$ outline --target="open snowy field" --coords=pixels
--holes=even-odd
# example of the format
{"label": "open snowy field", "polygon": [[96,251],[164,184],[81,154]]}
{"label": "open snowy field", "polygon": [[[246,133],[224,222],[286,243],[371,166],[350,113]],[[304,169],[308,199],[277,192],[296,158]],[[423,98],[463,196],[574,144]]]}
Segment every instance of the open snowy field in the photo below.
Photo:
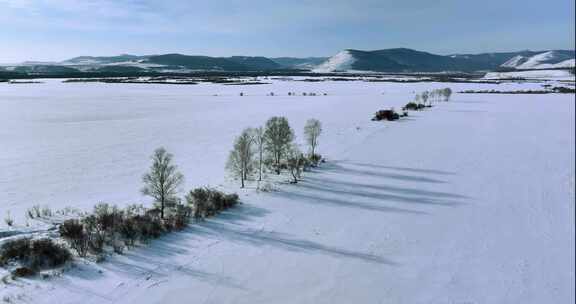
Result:
{"label": "open snowy field", "polygon": [[[244,204],[202,224],[174,234],[100,264],[80,263],[61,277],[46,281],[32,279],[0,286],[0,296],[24,303],[273,303],[574,303],[574,258],[575,106],[573,94],[520,95],[490,94],[454,94],[451,101],[422,112],[410,112],[409,118],[396,122],[370,122],[375,110],[402,106],[420,91],[449,87],[455,92],[462,90],[542,90],[541,83],[474,84],[428,83],[313,82],[265,80],[272,84],[248,86],[205,84],[188,86],[131,84],[65,83],[50,79],[41,84],[0,84],[0,217],[10,211],[18,227],[26,226],[25,209],[38,204],[58,208],[71,206],[87,210],[100,201],[122,205],[150,200],[140,195],[141,177],[150,165],[149,155],[160,145],[167,148],[186,177],[185,190],[204,185],[218,186],[240,193]],[[242,191],[225,176],[224,165],[233,140],[244,127],[261,125],[273,115],[286,115],[301,142],[304,122],[309,118],[321,119],[324,131],[318,149],[329,161],[296,185],[280,185],[277,192],[255,193],[253,185]],[[288,92],[327,93],[327,96],[287,96]]]}

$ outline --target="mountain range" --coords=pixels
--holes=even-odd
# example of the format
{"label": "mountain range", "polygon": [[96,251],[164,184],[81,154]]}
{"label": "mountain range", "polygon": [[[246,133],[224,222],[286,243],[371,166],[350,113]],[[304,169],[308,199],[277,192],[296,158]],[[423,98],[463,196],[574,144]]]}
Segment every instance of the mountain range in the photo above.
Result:
{"label": "mountain range", "polygon": [[567,68],[574,67],[575,52],[571,50],[554,50],[537,52],[527,51],[500,53],[466,54],[440,55],[404,48],[396,48],[374,51],[346,50],[340,52],[315,68],[314,71],[321,72],[348,71],[404,72],[432,72],[455,71],[470,72],[479,71],[534,69]]}
{"label": "mountain range", "polygon": [[297,70],[320,72],[370,71],[377,72],[435,72],[456,71],[465,72],[507,70],[574,68],[575,50],[526,51],[494,53],[440,55],[404,48],[383,49],[385,50],[366,51],[350,49],[342,51],[331,57],[318,57],[298,58],[290,57],[270,58],[258,56],[241,56],[223,57],[195,56],[179,54],[169,54],[140,56],[124,54],[117,56],[81,56],[58,62],[26,62],[16,65],[0,67],[0,70],[19,73],[38,74],[54,74],[90,72],[123,73],[167,72],[176,73],[184,73],[198,71],[230,71],[247,72]]}

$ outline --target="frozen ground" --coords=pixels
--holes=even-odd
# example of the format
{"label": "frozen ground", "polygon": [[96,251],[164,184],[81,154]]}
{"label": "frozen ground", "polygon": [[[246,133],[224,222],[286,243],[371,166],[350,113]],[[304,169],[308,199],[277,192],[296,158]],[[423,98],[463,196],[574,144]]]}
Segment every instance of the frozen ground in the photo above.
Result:
{"label": "frozen ground", "polygon": [[513,78],[536,79],[541,79],[570,80],[574,81],[574,75],[567,70],[547,70],[542,70],[519,71],[511,72],[490,72],[485,75],[484,78],[489,79],[509,79]]}
{"label": "frozen ground", "polygon": [[[281,81],[259,86],[229,86],[206,84],[195,86],[141,85],[86,83],[64,84],[52,81],[43,84],[17,85],[0,84],[0,215],[10,209],[19,225],[24,225],[23,210],[35,204],[89,208],[101,200],[121,204],[146,200],[139,195],[140,175],[148,168],[150,151],[163,144],[172,153],[187,179],[186,189],[201,185],[218,185],[238,191],[224,176],[223,165],[233,138],[243,127],[260,125],[271,115],[286,115],[299,134],[306,118],[317,117],[325,124],[320,150],[329,160],[325,167],[307,175],[300,185],[283,185],[277,193],[257,194],[251,189],[241,192],[244,205],[212,220],[97,265],[79,263],[76,268],[51,281],[23,280],[2,286],[0,295],[30,303],[487,303],[574,303],[574,94],[519,95],[481,94],[455,94],[452,101],[399,122],[379,123],[369,121],[375,110],[392,106],[399,108],[416,92],[449,86],[454,91],[470,89],[540,89],[540,84],[475,84],[328,82],[317,83]],[[329,93],[314,97],[264,96],[271,91],[285,96],[287,91]]]}

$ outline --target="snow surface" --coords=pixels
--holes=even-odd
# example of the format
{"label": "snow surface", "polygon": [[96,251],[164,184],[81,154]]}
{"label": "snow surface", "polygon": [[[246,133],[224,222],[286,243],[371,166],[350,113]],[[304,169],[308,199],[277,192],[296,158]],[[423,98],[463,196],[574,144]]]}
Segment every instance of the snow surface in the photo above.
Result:
{"label": "snow surface", "polygon": [[316,72],[321,73],[339,71],[346,71],[351,70],[352,65],[356,60],[352,54],[348,50],[344,50],[331,57],[325,62],[316,67],[313,71]]}
{"label": "snow surface", "polygon": [[520,65],[518,68],[537,68],[538,66],[551,60],[553,60],[557,57],[555,52],[553,51],[549,51],[547,52],[541,53],[528,58],[528,60]]}
{"label": "snow surface", "polygon": [[528,58],[524,56],[520,55],[517,55],[507,61],[500,66],[503,67],[508,67],[515,68],[517,67],[528,60]]}
{"label": "snow surface", "polygon": [[547,70],[542,70],[519,71],[511,72],[491,72],[487,73],[484,77],[486,79],[503,79],[520,78],[529,79],[552,80],[569,80],[573,82],[575,79],[575,75],[571,74],[569,70]]}
{"label": "snow surface", "polygon": [[554,64],[552,64],[551,67],[556,68],[572,68],[576,66],[576,60],[574,59],[570,59]]}
{"label": "snow surface", "polygon": [[[0,84],[0,215],[10,209],[16,217],[33,204],[48,204],[53,207],[73,206],[87,209],[99,201],[123,204],[148,200],[139,196],[140,178],[149,165],[151,150],[162,145],[175,155],[175,160],[187,178],[185,189],[202,185],[218,185],[241,194],[243,205],[205,223],[171,235],[98,264],[79,262],[62,276],[49,280],[18,280],[0,289],[0,296],[22,303],[487,303],[574,303],[574,204],[575,111],[573,94],[520,95],[454,94],[453,100],[394,123],[371,122],[370,118],[377,109],[402,106],[417,92],[449,86],[454,90],[521,90],[542,88],[539,83],[499,84],[324,82],[275,81],[271,85],[239,86],[204,84],[190,86],[84,83],[62,83],[50,79],[41,84],[17,85]],[[323,121],[325,133],[321,137],[320,152],[328,157],[328,164],[310,173],[297,185],[281,185],[276,193],[256,193],[252,186],[242,191],[232,182],[225,179],[223,167],[233,139],[244,127],[262,125],[271,115],[286,115],[300,139],[305,120],[313,116]],[[285,96],[289,92],[328,92],[328,96]],[[23,225],[23,216],[16,223]]]}

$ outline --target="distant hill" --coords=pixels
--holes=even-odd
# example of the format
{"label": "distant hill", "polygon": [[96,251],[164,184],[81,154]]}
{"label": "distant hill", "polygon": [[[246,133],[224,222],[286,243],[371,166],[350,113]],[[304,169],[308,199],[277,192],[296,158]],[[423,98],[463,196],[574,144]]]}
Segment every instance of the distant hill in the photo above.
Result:
{"label": "distant hill", "polygon": [[226,58],[228,60],[244,66],[248,69],[267,70],[273,70],[282,69],[283,66],[272,60],[268,58],[264,57],[260,57],[238,56],[234,56]]}
{"label": "distant hill", "polygon": [[329,57],[309,57],[305,58],[285,57],[279,57],[277,58],[269,58],[273,61],[285,68],[304,69],[312,69],[326,61]]}
{"label": "distant hill", "polygon": [[575,51],[568,50],[529,51],[471,54],[440,55],[406,48],[392,48],[388,49],[369,51],[350,49],[344,50],[331,57],[308,57],[304,58],[288,57],[269,58],[260,56],[244,56],[218,57],[176,54],[147,55],[143,56],[126,54],[115,56],[81,56],[58,62],[40,62],[28,61],[21,64],[2,66],[5,72],[35,75],[57,75],[87,73],[138,75],[149,73],[187,73],[200,71],[215,72],[279,72],[309,70],[316,72],[341,72],[354,71],[393,72],[458,72],[503,71],[542,69],[575,68]]}
{"label": "distant hill", "polygon": [[28,65],[26,66],[18,66],[11,70],[14,72],[37,75],[48,75],[63,74],[76,73],[80,71],[71,67],[52,65]]}
{"label": "distant hill", "polygon": [[150,63],[159,64],[167,66],[174,66],[191,70],[224,71],[265,71],[282,69],[283,67],[275,62],[265,57],[236,56],[230,57],[188,56],[190,55],[173,54],[150,56],[141,63]]}
{"label": "distant hill", "polygon": [[138,56],[126,54],[116,56],[81,56],[69,59],[61,62],[61,64],[72,65],[97,65],[133,61],[145,58],[147,56]]}
{"label": "distant hill", "polygon": [[560,68],[574,67],[574,51],[546,51],[538,52],[528,51],[501,53],[440,55],[404,48],[389,49],[372,51],[364,51],[351,49],[342,51],[316,67],[314,71],[321,72],[346,71],[404,72],[430,72],[461,71],[465,72],[498,70],[502,68],[525,69]]}
{"label": "distant hill", "polygon": [[500,66],[505,67],[519,69],[533,69],[556,68],[566,68],[575,66],[575,51],[555,50],[545,52],[528,54],[520,54],[516,55],[505,62]]}
{"label": "distant hill", "polygon": [[238,71],[242,71],[246,70],[246,66],[226,59],[206,56],[193,56],[177,54],[168,54],[164,55],[151,56],[143,62],[147,63],[151,63],[188,69],[193,70],[217,70]]}

